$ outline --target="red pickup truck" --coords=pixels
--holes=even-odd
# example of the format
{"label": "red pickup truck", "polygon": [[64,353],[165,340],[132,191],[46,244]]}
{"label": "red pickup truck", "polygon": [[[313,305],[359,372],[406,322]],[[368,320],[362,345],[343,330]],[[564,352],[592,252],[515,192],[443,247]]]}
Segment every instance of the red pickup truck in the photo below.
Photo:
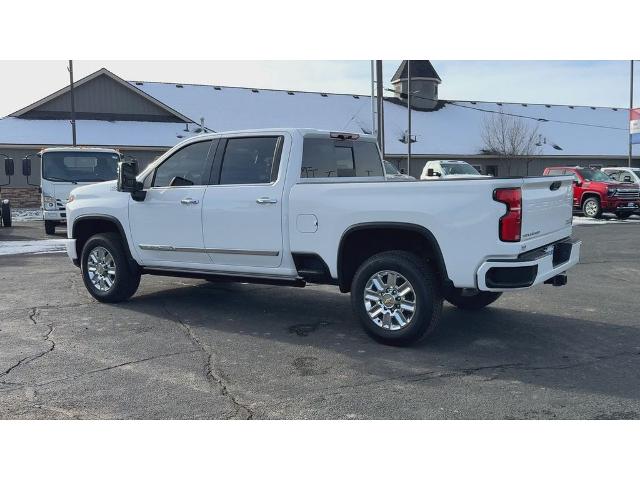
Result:
{"label": "red pickup truck", "polygon": [[600,218],[603,212],[614,213],[619,219],[626,219],[636,211],[640,209],[640,189],[639,184],[615,181],[599,170],[581,167],[550,167],[545,169],[543,175],[574,175],[573,202],[574,210],[582,211],[585,216],[593,218]]}

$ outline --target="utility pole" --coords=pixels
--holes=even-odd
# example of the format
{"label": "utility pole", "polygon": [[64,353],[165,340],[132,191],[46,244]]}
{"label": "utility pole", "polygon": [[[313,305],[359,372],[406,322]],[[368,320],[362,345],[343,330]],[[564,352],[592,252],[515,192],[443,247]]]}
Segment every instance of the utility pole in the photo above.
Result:
{"label": "utility pole", "polygon": [[[631,120],[631,112],[633,108],[634,81],[634,60],[630,60],[630,93],[629,116],[629,120]],[[628,156],[628,167],[632,167],[632,158],[633,152],[632,135],[630,130],[629,133],[629,143],[628,147],[629,151]]]}
{"label": "utility pole", "polygon": [[71,115],[72,137],[72,141],[74,148],[77,144],[76,137],[76,117],[75,110],[74,91],[73,68],[73,61],[69,59],[69,64],[68,69],[70,76],[70,95]]}
{"label": "utility pole", "polygon": [[376,116],[376,110],[375,87],[375,63],[372,59],[370,63],[371,71],[371,105],[372,125],[372,129],[371,133],[374,135],[377,135]]}
{"label": "utility pole", "polygon": [[377,108],[377,133],[378,143],[383,159],[385,154],[384,135],[384,116],[383,93],[384,88],[383,81],[383,68],[381,60],[376,60],[376,74]]}
{"label": "utility pole", "polygon": [[408,127],[407,150],[407,167],[406,174],[410,176],[411,152],[411,140],[412,124],[411,103],[410,105],[411,97],[411,61],[407,59],[407,99],[408,121]]}

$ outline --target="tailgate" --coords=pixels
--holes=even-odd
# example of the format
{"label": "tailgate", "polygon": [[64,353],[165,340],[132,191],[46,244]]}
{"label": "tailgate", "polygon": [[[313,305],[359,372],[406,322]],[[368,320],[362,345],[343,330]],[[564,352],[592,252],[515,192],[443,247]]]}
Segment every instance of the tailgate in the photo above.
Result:
{"label": "tailgate", "polygon": [[522,217],[521,240],[526,241],[551,234],[572,225],[573,177],[569,176],[546,176],[544,177],[529,177],[523,179],[522,192]]}

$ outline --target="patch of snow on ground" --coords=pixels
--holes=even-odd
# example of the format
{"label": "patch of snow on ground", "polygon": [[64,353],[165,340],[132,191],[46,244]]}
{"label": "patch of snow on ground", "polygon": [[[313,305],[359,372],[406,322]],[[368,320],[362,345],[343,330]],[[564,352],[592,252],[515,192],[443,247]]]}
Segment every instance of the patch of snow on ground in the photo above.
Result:
{"label": "patch of snow on ground", "polygon": [[621,220],[614,216],[604,216],[600,219],[596,219],[585,217],[581,217],[575,216],[573,219],[573,226],[590,226],[595,225],[618,224],[640,224],[640,216],[634,215],[629,218],[625,220]]}
{"label": "patch of snow on ground", "polygon": [[29,254],[53,253],[66,251],[65,245],[65,241],[61,239],[53,239],[49,240],[40,240],[18,241],[0,241],[0,256],[5,255]]}
{"label": "patch of snow on ground", "polygon": [[14,222],[35,221],[39,221],[43,220],[43,214],[40,208],[31,209],[27,208],[11,208],[11,217]]}

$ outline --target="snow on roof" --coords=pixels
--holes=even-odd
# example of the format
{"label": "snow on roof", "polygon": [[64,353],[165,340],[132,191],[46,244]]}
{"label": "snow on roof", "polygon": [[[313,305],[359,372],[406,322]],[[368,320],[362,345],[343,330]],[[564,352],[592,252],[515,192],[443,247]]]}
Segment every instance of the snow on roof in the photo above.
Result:
{"label": "snow on roof", "polygon": [[[482,138],[483,124],[487,118],[500,112],[520,117],[540,134],[540,155],[580,156],[584,155],[625,156],[628,150],[628,110],[599,107],[459,101],[441,101],[439,109],[432,111],[412,111],[412,135],[417,141],[411,145],[414,155],[480,155],[484,146]],[[219,132],[234,130],[270,128],[305,128],[362,133],[370,133],[372,129],[371,96],[338,94],[151,82],[130,82],[135,87],[196,122],[204,118],[206,128]],[[177,123],[77,120],[78,143],[82,145],[170,147],[194,134],[195,125],[190,125],[189,132],[185,132],[185,124]],[[0,120],[0,144],[67,145],[71,143],[71,129],[68,120],[41,120],[7,117]],[[402,155],[406,153],[407,109],[394,99],[385,101],[385,154]]]}
{"label": "snow on roof", "polygon": [[[158,147],[171,147],[184,139],[196,134],[194,125],[190,125],[189,132],[184,131],[187,124],[177,123],[117,121],[113,122],[97,120],[76,120],[77,144],[82,145]],[[21,119],[13,117],[0,118],[0,145],[70,145],[72,141],[71,127],[69,120],[47,120]]]}
{"label": "snow on roof", "polygon": [[[626,155],[628,150],[628,111],[624,109],[535,105],[480,102],[446,102],[441,109],[430,112],[412,112],[412,135],[416,135],[417,142],[412,144],[412,153],[478,155],[484,147],[482,136],[484,123],[490,116],[502,113],[518,116],[532,129],[537,128],[540,142],[540,154],[545,156],[558,155],[580,156],[585,155]],[[399,142],[407,128],[406,107],[395,104],[385,104],[385,147],[389,152],[406,153],[406,144]]]}
{"label": "snow on roof", "polygon": [[356,121],[359,117],[366,118],[370,129],[370,97],[280,90],[269,90],[233,87],[217,87],[206,85],[195,85],[145,82],[141,85],[137,82],[136,87],[198,122],[204,116],[205,126],[216,131],[238,130],[262,128],[309,128],[344,131],[350,129],[362,133]]}
{"label": "snow on roof", "polygon": [[[413,154],[450,155],[479,155],[484,145],[482,138],[483,122],[489,116],[501,112],[523,117],[524,121],[534,129],[537,125],[542,155],[626,155],[628,147],[628,110],[599,107],[459,101],[445,101],[444,106],[436,111],[412,111],[412,133],[417,141],[411,145]],[[295,127],[370,133],[372,129],[371,97],[354,95],[212,86],[146,82],[137,82],[136,86],[176,110],[197,121],[204,116],[206,126],[216,131],[273,127]],[[404,105],[385,101],[385,153],[400,155],[406,153],[406,144],[402,140],[407,127],[407,111]],[[553,148],[553,143],[563,150]]]}

